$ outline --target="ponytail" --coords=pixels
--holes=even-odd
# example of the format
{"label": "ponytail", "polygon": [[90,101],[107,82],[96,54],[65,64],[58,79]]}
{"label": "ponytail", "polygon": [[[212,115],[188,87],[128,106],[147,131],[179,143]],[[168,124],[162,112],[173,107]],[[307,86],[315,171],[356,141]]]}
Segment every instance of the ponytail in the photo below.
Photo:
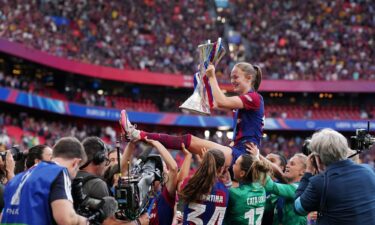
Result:
{"label": "ponytail", "polygon": [[255,65],[253,65],[253,66],[255,70],[256,71],[255,76],[253,79],[253,86],[256,91],[258,91],[262,78],[262,72],[259,66]]}
{"label": "ponytail", "polygon": [[223,153],[220,150],[212,149],[207,151],[203,158],[202,162],[196,172],[189,181],[183,189],[180,194],[181,199],[186,203],[200,201],[203,195],[209,193],[214,185],[217,179],[217,172],[224,166],[225,158]]}
{"label": "ponytail", "polygon": [[264,185],[266,181],[267,175],[271,170],[271,167],[265,162],[260,160],[256,160],[251,167],[252,175],[252,179],[253,181],[257,181]]}
{"label": "ponytail", "polygon": [[245,171],[245,176],[244,176],[242,181],[248,183],[259,182],[263,184],[265,183],[267,175],[272,169],[266,162],[259,160],[255,159],[255,157],[249,154],[244,154],[240,157],[242,157],[242,161],[240,165],[241,169],[241,170]]}
{"label": "ponytail", "polygon": [[237,63],[234,67],[237,67],[243,71],[247,75],[252,75],[252,79],[251,82],[253,87],[255,91],[258,91],[259,87],[261,83],[262,77],[262,72],[259,66],[250,64],[251,63],[243,62],[239,62],[241,63]]}

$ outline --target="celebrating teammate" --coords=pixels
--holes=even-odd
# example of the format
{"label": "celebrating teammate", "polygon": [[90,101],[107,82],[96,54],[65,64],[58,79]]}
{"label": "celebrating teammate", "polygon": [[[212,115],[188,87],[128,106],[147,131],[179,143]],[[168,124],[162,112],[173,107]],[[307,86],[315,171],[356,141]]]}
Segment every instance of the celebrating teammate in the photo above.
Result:
{"label": "celebrating teammate", "polygon": [[264,188],[261,183],[265,183],[268,171],[271,171],[271,167],[265,162],[258,160],[253,156],[249,154],[244,154],[238,158],[233,166],[234,177],[239,183],[239,187],[229,189],[229,200],[225,217],[224,224],[228,225],[231,224],[242,225],[255,224],[259,224],[262,220],[264,209],[266,202],[266,193]]}
{"label": "celebrating teammate", "polygon": [[224,109],[231,109],[235,110],[234,117],[234,133],[233,137],[234,145],[233,147],[224,146],[214,142],[199,138],[190,134],[186,134],[181,136],[175,136],[157,133],[150,133],[136,129],[129,121],[125,110],[121,110],[121,115],[120,124],[130,140],[134,140],[144,139],[146,136],[151,139],[160,141],[167,149],[180,149],[182,142],[189,151],[199,155],[202,148],[213,149],[217,149],[223,152],[228,163],[233,165],[235,161],[241,154],[246,153],[245,143],[254,143],[259,147],[262,134],[262,130],[264,119],[264,104],[262,96],[257,91],[261,82],[262,73],[260,68],[245,62],[242,62],[235,65],[231,73],[231,82],[235,91],[239,96],[228,97],[223,94],[219,87],[215,74],[215,67],[210,64],[205,73],[209,78],[216,107]]}
{"label": "celebrating teammate", "polygon": [[211,149],[204,154],[202,162],[194,175],[190,179],[185,181],[181,186],[179,193],[184,203],[184,207],[183,224],[189,225],[192,224],[198,225],[203,224],[222,224],[224,217],[228,201],[228,191],[224,184],[221,182],[219,178],[225,170],[224,162],[225,162],[224,154],[219,150]]}

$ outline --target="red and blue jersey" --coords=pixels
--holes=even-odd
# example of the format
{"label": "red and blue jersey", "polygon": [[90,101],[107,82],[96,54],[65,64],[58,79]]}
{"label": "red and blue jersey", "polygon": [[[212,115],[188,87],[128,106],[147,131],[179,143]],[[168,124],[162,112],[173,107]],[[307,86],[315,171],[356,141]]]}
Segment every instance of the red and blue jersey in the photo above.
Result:
{"label": "red and blue jersey", "polygon": [[191,202],[184,206],[183,225],[221,225],[223,221],[228,201],[229,194],[228,190],[222,182],[216,182],[216,184],[214,185],[210,194],[202,196],[202,200],[198,202]]}
{"label": "red and blue jersey", "polygon": [[244,108],[236,110],[234,114],[234,126],[233,140],[236,145],[240,143],[249,142],[253,142],[259,147],[262,136],[262,132],[264,123],[264,104],[263,97],[258,93],[254,91],[250,91],[247,93],[239,96],[242,102],[243,102]]}
{"label": "red and blue jersey", "polygon": [[149,224],[152,225],[171,225],[173,219],[174,213],[175,199],[175,195],[174,193],[172,197],[165,186],[163,188],[161,194],[158,195],[152,206]]}

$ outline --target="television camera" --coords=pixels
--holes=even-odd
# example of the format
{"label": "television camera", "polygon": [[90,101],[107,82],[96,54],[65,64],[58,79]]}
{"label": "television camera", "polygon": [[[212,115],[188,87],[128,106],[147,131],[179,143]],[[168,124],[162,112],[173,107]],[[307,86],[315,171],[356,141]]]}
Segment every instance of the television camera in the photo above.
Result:
{"label": "television camera", "polygon": [[0,155],[3,161],[5,161],[7,153],[8,153],[8,150],[12,154],[14,161],[18,161],[23,159],[25,156],[25,155],[20,149],[18,145],[15,145],[11,147],[11,148],[5,151],[0,152]]}
{"label": "television camera", "polygon": [[143,152],[137,161],[134,167],[128,172],[128,176],[120,178],[118,185],[115,190],[115,197],[119,206],[116,214],[116,218],[123,220],[127,219],[132,220],[137,219],[142,213],[146,211],[149,204],[149,195],[152,188],[152,184],[156,181],[162,181],[163,166],[161,157],[158,155],[149,155],[152,149],[150,148]]}
{"label": "television camera", "polygon": [[[350,158],[364,151],[369,150],[375,142],[375,137],[370,134],[370,122],[368,122],[368,126],[366,131],[366,129],[356,129],[356,135],[350,137],[350,143],[351,149],[355,150],[357,152],[353,154],[348,157]],[[304,142],[301,150],[303,154],[307,156],[311,154],[312,152],[310,146],[311,140],[307,138]]]}
{"label": "television camera", "polygon": [[78,177],[73,180],[72,189],[73,202],[76,212],[80,215],[88,218],[89,224],[94,225],[100,225],[108,217],[114,215],[117,210],[118,206],[116,200],[112,197],[108,196],[101,199],[92,198],[83,193],[83,183],[84,177]]}

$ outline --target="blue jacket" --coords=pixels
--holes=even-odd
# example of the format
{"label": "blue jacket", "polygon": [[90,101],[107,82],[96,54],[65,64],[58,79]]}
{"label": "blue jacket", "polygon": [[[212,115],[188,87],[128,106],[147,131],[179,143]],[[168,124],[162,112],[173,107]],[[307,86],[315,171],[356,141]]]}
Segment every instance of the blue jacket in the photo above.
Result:
{"label": "blue jacket", "polygon": [[[297,213],[302,215],[312,211],[319,211],[321,202],[325,202],[322,206],[321,216],[319,218],[317,224],[322,225],[374,225],[375,223],[375,175],[374,170],[367,166],[356,164],[350,160],[344,160],[332,164],[328,166],[325,172],[313,177],[307,172],[301,180],[300,185],[296,192],[295,209]],[[326,190],[325,201],[322,197],[324,188]],[[326,189],[324,184],[326,179]]]}
{"label": "blue jacket", "polygon": [[41,225],[49,225],[54,224],[49,198],[51,185],[58,175],[63,171],[67,172],[66,168],[60,166],[54,163],[41,162],[36,166],[26,171],[15,176],[5,187],[4,198],[5,205],[2,214],[3,212],[1,223],[10,224]]}

